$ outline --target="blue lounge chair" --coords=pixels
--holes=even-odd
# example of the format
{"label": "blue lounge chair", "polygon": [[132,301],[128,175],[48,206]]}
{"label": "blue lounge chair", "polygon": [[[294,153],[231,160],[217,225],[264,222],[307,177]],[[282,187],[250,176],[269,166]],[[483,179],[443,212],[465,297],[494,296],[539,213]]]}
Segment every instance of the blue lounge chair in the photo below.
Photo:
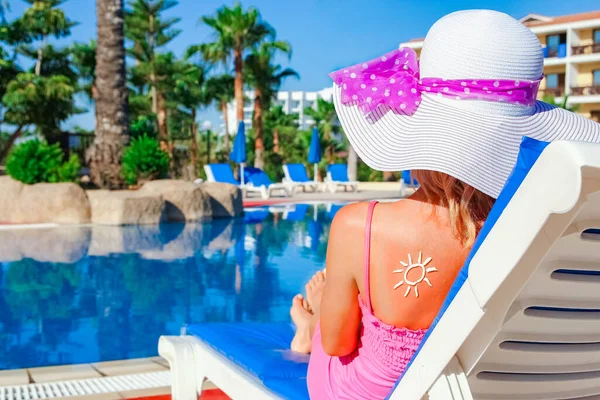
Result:
{"label": "blue lounge chair", "polygon": [[260,193],[263,197],[264,190],[259,187],[255,187],[251,185],[241,185],[239,181],[234,177],[233,171],[229,164],[205,164],[204,167],[208,182],[214,182],[225,183],[235,185],[241,188],[246,194],[250,192],[255,192]]}
{"label": "blue lounge chair", "polygon": [[348,168],[347,164],[332,164],[327,167],[327,172],[326,183],[328,188],[330,192],[335,193],[340,185],[343,187],[345,192],[348,188],[352,191],[357,191],[358,185],[358,181],[350,181],[348,177]]}
{"label": "blue lounge chair", "polygon": [[293,195],[294,188],[294,184],[280,183],[273,183],[265,172],[258,168],[250,167],[244,167],[244,173],[245,181],[248,185],[261,190],[261,194],[264,199],[269,198],[273,192],[280,191],[286,196],[290,196]]}
{"label": "blue lounge chair", "polygon": [[404,196],[407,187],[413,189],[413,192],[418,187],[418,183],[416,179],[411,177],[411,171],[409,170],[405,170],[401,172],[401,177],[400,181],[401,185],[400,192],[401,190],[401,195]]}
{"label": "blue lounge chair", "polygon": [[[526,139],[523,143],[517,164],[495,204],[473,248],[430,329],[389,398],[415,400],[425,397],[431,400],[495,398],[512,399],[552,399],[597,398],[600,394],[600,347],[600,325],[597,315],[600,311],[600,233],[600,145],[562,141],[549,144]],[[308,399],[306,377],[308,357],[294,354],[288,350],[295,330],[288,324],[244,324],[204,324],[187,326],[187,336],[160,338],[159,353],[170,362],[172,377],[172,393],[175,399],[195,399],[207,377],[233,399]]]}
{"label": "blue lounge chair", "polygon": [[305,191],[307,190],[316,191],[319,185],[319,183],[312,180],[308,177],[305,166],[302,164],[284,164],[283,166],[284,176],[283,183],[294,184],[296,188],[302,187]]}

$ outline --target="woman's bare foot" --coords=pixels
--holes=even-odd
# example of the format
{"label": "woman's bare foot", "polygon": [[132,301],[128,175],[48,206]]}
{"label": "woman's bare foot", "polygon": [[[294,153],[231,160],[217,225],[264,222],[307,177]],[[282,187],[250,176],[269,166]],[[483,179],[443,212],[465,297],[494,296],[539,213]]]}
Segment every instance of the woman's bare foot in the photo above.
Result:
{"label": "woman's bare foot", "polygon": [[291,350],[299,353],[308,354],[311,352],[312,337],[311,336],[310,327],[311,319],[313,316],[309,310],[308,302],[300,293],[294,297],[290,311],[291,318],[296,326],[296,332],[291,344]]}
{"label": "woman's bare foot", "polygon": [[324,270],[322,271],[318,271],[306,285],[305,287],[308,304],[310,308],[314,314],[319,314],[322,295],[325,287],[326,281],[326,271]]}

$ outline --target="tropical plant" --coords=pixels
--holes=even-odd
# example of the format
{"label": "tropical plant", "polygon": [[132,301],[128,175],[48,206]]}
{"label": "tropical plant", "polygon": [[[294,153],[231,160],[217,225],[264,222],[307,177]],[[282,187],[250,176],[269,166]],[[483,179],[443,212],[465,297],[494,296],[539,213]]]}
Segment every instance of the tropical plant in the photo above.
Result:
{"label": "tropical plant", "polygon": [[198,107],[208,105],[212,100],[207,91],[206,84],[206,67],[199,65],[194,65],[180,62],[180,66],[174,77],[174,88],[171,94],[172,99],[179,105],[179,111],[185,114],[190,119],[191,125],[191,137],[192,141],[191,156],[191,163],[194,169],[194,173],[197,166],[198,154],[198,130],[196,116]]}
{"label": "tropical plant", "polygon": [[6,0],[0,0],[0,22],[4,22],[5,20],[5,14],[7,10],[10,10],[8,1]]}
{"label": "tropical plant", "polygon": [[244,86],[243,67],[245,53],[252,49],[265,39],[272,38],[275,32],[272,27],[262,20],[260,13],[256,8],[251,7],[244,11],[240,3],[236,3],[232,8],[225,6],[219,9],[214,17],[202,16],[201,21],[213,30],[214,42],[190,47],[188,51],[188,57],[200,51],[207,61],[226,64],[233,58],[235,76],[234,81],[234,93],[237,110],[236,116],[238,121],[243,121],[244,117],[243,109],[244,105]]}
{"label": "tropical plant", "polygon": [[305,115],[311,117],[315,122],[325,141],[330,142],[325,148],[325,154],[328,162],[333,164],[334,158],[334,149],[331,141],[333,137],[332,134],[338,131],[339,126],[337,123],[337,116],[333,102],[326,101],[320,97],[317,101],[317,108],[306,107],[304,111]]}
{"label": "tropical plant", "polygon": [[228,117],[228,104],[234,99],[234,78],[230,75],[225,74],[211,77],[206,82],[207,96],[217,103],[217,108],[221,111],[224,123],[224,151],[228,157],[230,150],[229,122]]}
{"label": "tropical plant", "polygon": [[26,141],[13,149],[7,158],[6,167],[7,172],[12,178],[27,184],[32,184],[44,182],[54,183],[57,182],[73,182],[77,181],[81,165],[77,156],[72,155],[67,162],[63,162],[64,155],[58,144],[51,145],[39,140],[35,139]]}
{"label": "tropical plant", "polygon": [[554,105],[557,107],[562,108],[569,111],[576,112],[578,111],[580,107],[578,104],[574,105],[570,105],[568,104],[568,100],[569,96],[567,95],[566,95],[562,97],[562,101],[557,101],[555,96],[549,94],[545,94],[542,100],[547,103]]}
{"label": "tropical plant", "polygon": [[273,59],[276,57],[277,53],[282,53],[291,56],[291,46],[288,42],[280,41],[273,42],[264,42],[257,46],[246,59],[247,74],[248,80],[254,89],[254,101],[253,126],[255,138],[255,155],[254,166],[264,170],[264,160],[263,155],[265,148],[264,142],[263,119],[263,111],[269,108],[284,79],[291,76],[298,77],[297,72],[288,68],[284,69],[279,65],[273,63]]}
{"label": "tropical plant", "polygon": [[168,171],[169,167],[169,157],[168,153],[160,149],[159,144],[156,140],[146,136],[142,136],[131,140],[131,145],[126,148],[123,155],[122,164],[122,176],[127,184],[132,185],[145,181],[154,179],[164,177]]}
{"label": "tropical plant", "polygon": [[157,135],[155,127],[156,123],[154,115],[150,114],[151,115],[139,115],[136,119],[131,121],[130,130],[130,136],[132,139],[137,137],[146,136],[155,139]]}
{"label": "tropical plant", "polygon": [[82,83],[82,89],[88,96],[92,100],[97,97],[96,76],[96,60],[97,44],[96,40],[90,40],[90,43],[76,43],[72,46],[71,50],[73,61],[73,63],[77,70],[78,76]]}
{"label": "tropical plant", "polygon": [[158,50],[173,40],[181,31],[172,27],[179,22],[180,18],[165,18],[162,14],[178,4],[176,0],[131,0],[130,5],[131,9],[127,10],[125,15],[127,39],[131,41],[132,45],[128,50],[129,55],[136,60],[136,64],[133,68],[132,74],[136,76],[138,80],[142,82],[150,88],[151,110],[157,117],[159,136],[162,142],[168,140],[167,116],[164,95],[159,88],[159,82],[169,71],[164,67],[173,61],[174,55],[166,56],[159,54]]}
{"label": "tropical plant", "polygon": [[271,108],[264,113],[264,125],[266,138],[272,138],[272,145],[266,148],[272,148],[274,154],[280,154],[283,148],[283,153],[288,154],[285,150],[287,144],[292,143],[298,128],[298,114],[293,113],[289,114],[284,112],[282,106],[271,106]]}
{"label": "tropical plant", "polygon": [[48,37],[53,36],[59,38],[70,35],[70,29],[76,24],[67,18],[63,10],[58,7],[64,3],[64,0],[23,0],[31,6],[26,9],[22,16],[14,22],[16,30],[24,33],[27,42],[32,41],[42,41],[35,51],[37,53],[36,60],[36,64],[34,70],[36,75],[40,75],[42,70],[43,52]]}
{"label": "tropical plant", "polygon": [[58,75],[66,76],[75,85],[78,79],[78,74],[71,60],[71,49],[67,48],[60,49],[56,48],[52,45],[46,45],[42,47],[36,48],[26,45],[20,45],[17,50],[18,53],[26,57],[34,59],[40,54],[41,54],[44,63],[37,64],[28,72],[30,72],[40,76],[48,77]]}
{"label": "tropical plant", "polygon": [[44,77],[29,73],[21,73],[8,84],[6,93],[3,97],[3,104],[5,108],[4,121],[17,127],[6,145],[0,154],[0,160],[3,159],[16,139],[20,137],[27,125],[35,125],[39,133],[43,135],[49,142],[56,142],[62,132],[60,126],[61,122],[66,120],[71,115],[80,111],[75,105],[74,96],[76,89],[68,78],[62,75],[57,75],[49,77]]}
{"label": "tropical plant", "polygon": [[94,141],[88,150],[86,156],[90,169],[90,176],[93,183],[99,187],[108,188],[118,188],[122,186],[120,164],[123,152],[123,147],[128,141],[129,126],[128,103],[128,93],[126,83],[126,77],[123,12],[124,7],[123,0],[97,0],[96,5],[98,32],[98,38],[96,55],[95,78],[97,91],[95,100],[96,116],[96,125]]}

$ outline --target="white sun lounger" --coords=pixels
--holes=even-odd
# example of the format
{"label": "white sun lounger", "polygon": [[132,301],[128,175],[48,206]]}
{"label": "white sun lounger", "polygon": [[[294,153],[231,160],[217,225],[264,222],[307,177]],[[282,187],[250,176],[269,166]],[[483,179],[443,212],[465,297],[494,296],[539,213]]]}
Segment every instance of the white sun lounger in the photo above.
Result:
{"label": "white sun lounger", "polygon": [[[526,141],[522,145],[518,166],[497,201],[470,255],[434,323],[390,397],[394,400],[499,399],[600,399],[600,225],[600,145],[570,142],[551,143],[535,163],[542,142]],[[159,353],[170,362],[173,383],[172,392],[175,400],[196,399],[206,377],[234,399],[307,399],[306,384],[301,375],[307,359],[284,350],[293,331],[280,324],[197,324],[188,328],[189,336],[160,338]]]}

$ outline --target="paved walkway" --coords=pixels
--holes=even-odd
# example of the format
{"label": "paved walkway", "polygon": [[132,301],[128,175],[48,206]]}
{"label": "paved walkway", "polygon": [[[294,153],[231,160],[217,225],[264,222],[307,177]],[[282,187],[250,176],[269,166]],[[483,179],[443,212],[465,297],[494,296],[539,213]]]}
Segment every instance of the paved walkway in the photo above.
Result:
{"label": "paved walkway", "polygon": [[[122,376],[126,380],[128,375],[157,372],[165,372],[169,370],[168,363],[162,357],[156,357],[84,364],[45,367],[0,371],[0,393],[3,393],[7,386],[18,386],[30,384],[49,384],[82,379],[87,379]],[[128,390],[118,392],[93,394],[67,397],[70,399],[99,400],[133,399],[145,397],[166,395],[170,395],[170,385],[148,389]],[[209,390],[217,388],[211,383],[206,381],[204,389]]]}

